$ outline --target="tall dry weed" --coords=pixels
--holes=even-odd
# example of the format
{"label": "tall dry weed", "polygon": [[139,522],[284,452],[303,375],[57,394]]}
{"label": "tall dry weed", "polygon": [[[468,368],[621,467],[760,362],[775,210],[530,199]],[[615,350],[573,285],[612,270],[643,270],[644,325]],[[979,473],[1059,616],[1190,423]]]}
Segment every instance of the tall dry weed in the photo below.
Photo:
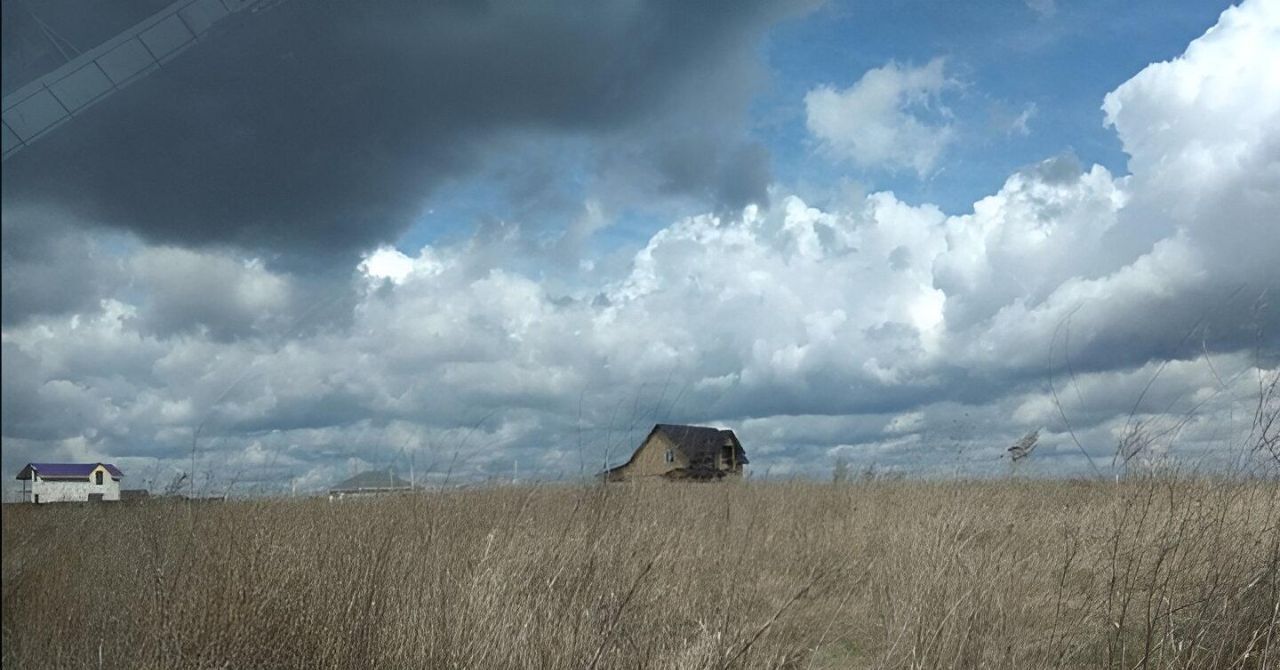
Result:
{"label": "tall dry weed", "polygon": [[1056,481],[795,483],[578,487],[512,487],[426,494],[342,504],[305,500],[40,507],[6,505],[3,514],[3,659],[6,666],[40,668],[530,668],[1272,668],[1280,666],[1277,607],[1280,602],[1280,497],[1277,481],[1137,477],[1114,483]]}

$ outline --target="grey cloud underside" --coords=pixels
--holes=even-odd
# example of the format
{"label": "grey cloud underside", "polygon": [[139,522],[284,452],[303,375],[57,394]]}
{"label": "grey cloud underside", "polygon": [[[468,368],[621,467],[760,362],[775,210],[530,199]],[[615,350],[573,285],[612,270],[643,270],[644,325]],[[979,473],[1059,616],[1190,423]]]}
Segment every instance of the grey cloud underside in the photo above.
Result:
{"label": "grey cloud underside", "polygon": [[6,208],[0,223],[0,322],[5,326],[14,325],[33,315],[54,315],[96,310],[99,301],[112,294],[124,278],[122,270],[112,258],[96,249],[94,243],[65,220],[48,212],[12,211]]}
{"label": "grey cloud underside", "polygon": [[485,162],[485,140],[504,130],[607,136],[628,130],[655,155],[647,167],[678,192],[705,194],[729,207],[763,199],[768,176],[761,149],[735,133],[721,134],[708,149],[718,164],[690,169],[681,157],[670,158],[684,134],[715,125],[734,127],[755,79],[754,43],[766,26],[798,9],[796,1],[563,3],[331,2],[296,0],[230,19],[220,32],[5,163],[5,202],[56,204],[91,220],[131,229],[152,240],[185,245],[221,243],[300,254],[357,250],[391,238],[408,226],[434,187]]}

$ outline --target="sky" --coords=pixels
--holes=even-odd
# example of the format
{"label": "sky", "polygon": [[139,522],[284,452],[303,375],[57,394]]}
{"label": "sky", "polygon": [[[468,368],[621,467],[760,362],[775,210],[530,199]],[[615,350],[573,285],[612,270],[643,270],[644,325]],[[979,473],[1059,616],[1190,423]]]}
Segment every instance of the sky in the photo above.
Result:
{"label": "sky", "polygon": [[[1280,362],[1280,0],[1225,2],[824,2],[793,0],[561,3],[290,2],[238,14],[178,57],[3,162],[0,468],[8,482],[26,462],[106,461],[125,469],[125,486],[161,488],[184,471],[210,492],[319,491],[358,470],[389,467],[427,481],[573,480],[625,460],[654,422],[709,424],[735,429],[750,456],[752,477],[829,477],[835,463],[916,476],[1114,475],[1119,444],[1144,446],[1126,467],[1217,467],[1266,460],[1248,449],[1260,387]],[[1037,430],[1037,450],[1014,466],[1005,449]]]}

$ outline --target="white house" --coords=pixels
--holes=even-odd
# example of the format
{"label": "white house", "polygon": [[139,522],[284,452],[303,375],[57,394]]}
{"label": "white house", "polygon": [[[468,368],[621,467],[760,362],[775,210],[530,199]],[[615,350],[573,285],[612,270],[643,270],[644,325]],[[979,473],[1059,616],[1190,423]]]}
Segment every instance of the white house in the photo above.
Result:
{"label": "white house", "polygon": [[22,501],[36,503],[104,501],[120,501],[120,480],[124,475],[115,465],[102,463],[29,463],[19,473],[16,478],[23,482]]}

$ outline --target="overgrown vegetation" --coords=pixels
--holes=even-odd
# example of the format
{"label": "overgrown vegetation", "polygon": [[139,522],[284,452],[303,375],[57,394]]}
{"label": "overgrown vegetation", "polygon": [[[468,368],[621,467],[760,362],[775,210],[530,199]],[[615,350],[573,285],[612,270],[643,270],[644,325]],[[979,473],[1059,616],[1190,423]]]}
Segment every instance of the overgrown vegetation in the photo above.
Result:
{"label": "overgrown vegetation", "polygon": [[780,483],[583,487],[505,487],[333,504],[320,500],[36,507],[8,505],[3,512],[3,661],[16,667],[163,668],[638,668],[1049,668],[1280,668],[1280,484],[1273,480],[1217,480],[1145,477],[1105,483],[1075,481]]}

